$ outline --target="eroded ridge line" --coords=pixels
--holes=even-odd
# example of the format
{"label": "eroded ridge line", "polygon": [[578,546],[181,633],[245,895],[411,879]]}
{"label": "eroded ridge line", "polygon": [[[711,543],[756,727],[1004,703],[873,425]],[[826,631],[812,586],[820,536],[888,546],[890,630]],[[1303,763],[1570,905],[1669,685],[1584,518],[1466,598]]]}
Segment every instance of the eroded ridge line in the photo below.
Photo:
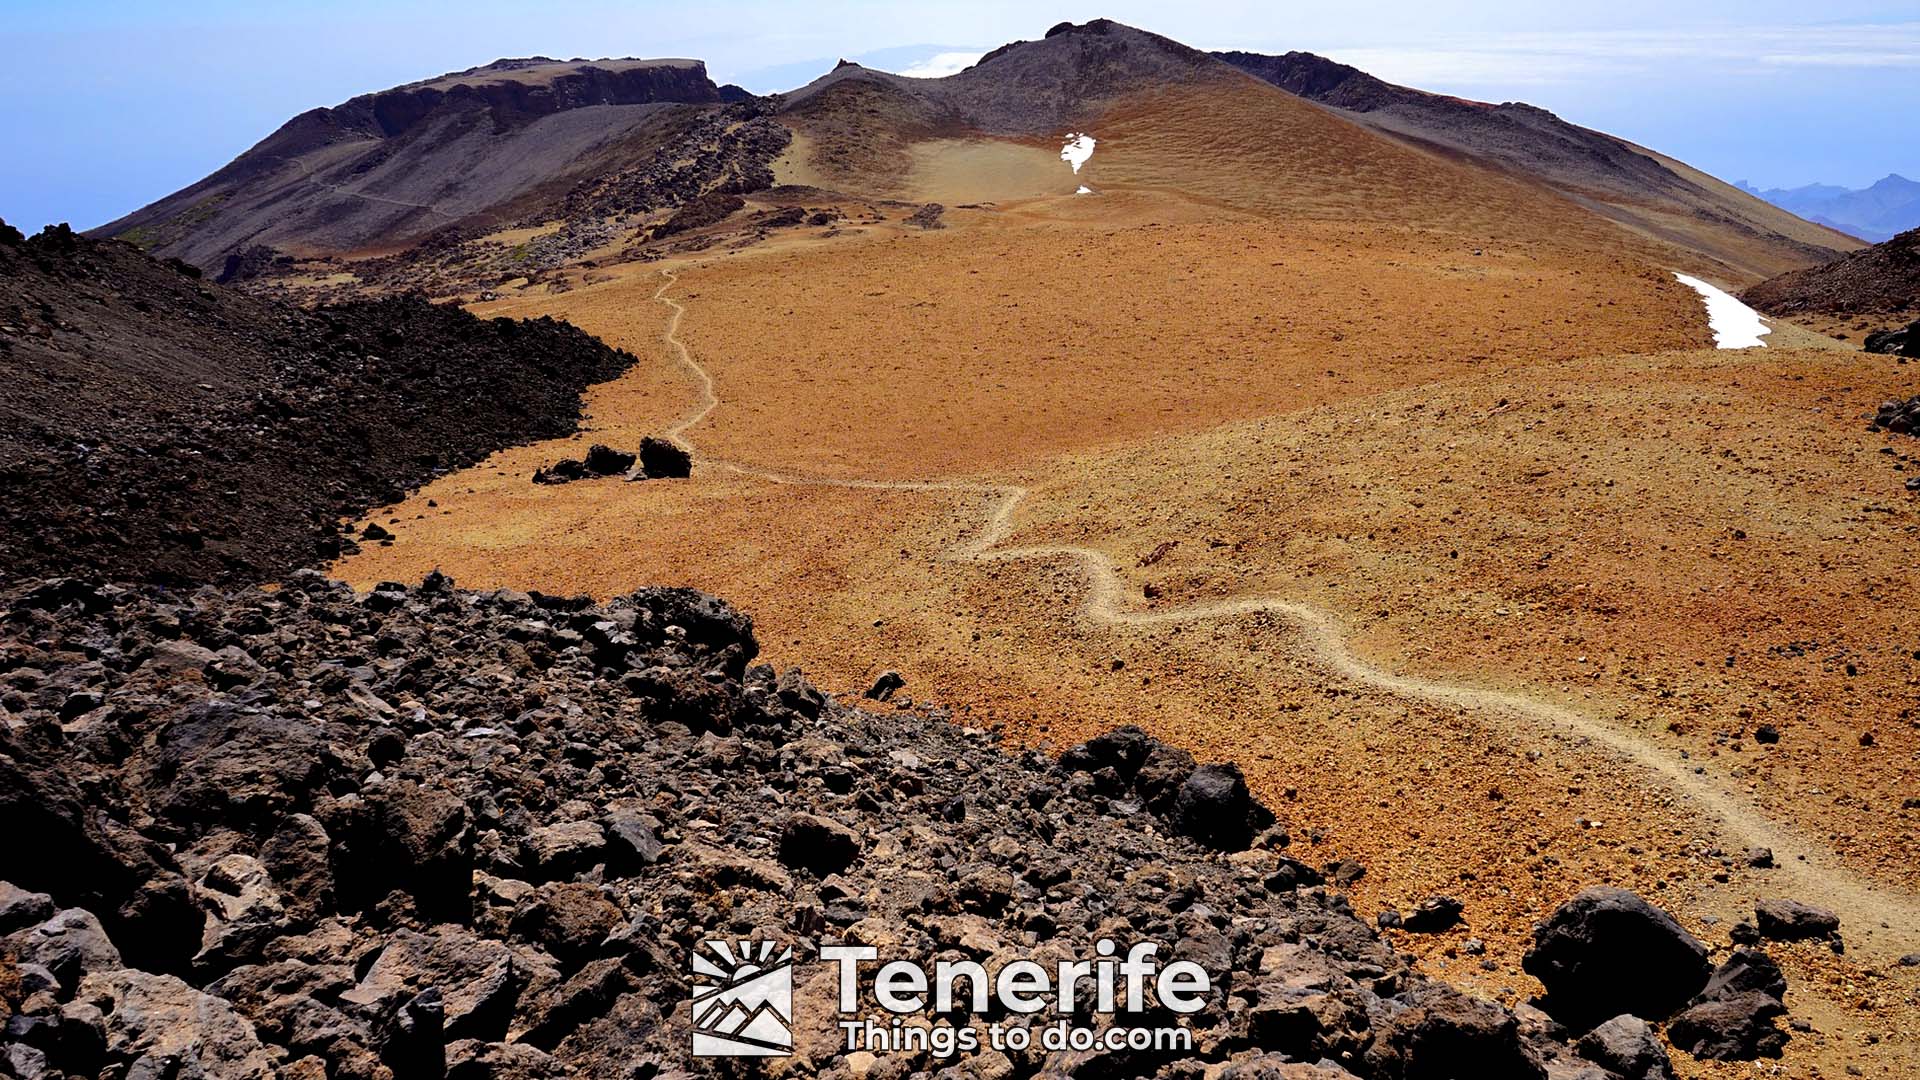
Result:
{"label": "eroded ridge line", "polygon": [[773,484],[844,489],[956,494],[986,498],[989,509],[974,535],[940,553],[947,561],[974,563],[1055,559],[1077,563],[1088,585],[1076,614],[1097,625],[1144,628],[1176,623],[1268,616],[1288,624],[1307,662],[1349,680],[1409,701],[1518,720],[1528,734],[1543,734],[1542,727],[1588,740],[1648,772],[1745,846],[1772,848],[1779,863],[1768,884],[1833,907],[1856,935],[1869,934],[1869,952],[1893,956],[1920,943],[1920,898],[1875,883],[1845,868],[1834,851],[1778,824],[1752,804],[1693,771],[1693,766],[1606,722],[1579,711],[1520,694],[1397,674],[1364,660],[1349,649],[1334,615],[1309,604],[1273,597],[1247,597],[1142,610],[1127,606],[1125,580],[1114,560],[1096,549],[1073,545],[998,546],[1011,534],[1014,512],[1030,492],[1025,486],[964,481],[901,481],[818,477],[702,456],[685,432],[705,420],[720,403],[711,374],[696,362],[677,334],[686,306],[666,294],[679,280],[674,270],[662,268],[663,283],[652,297],[673,310],[661,338],[701,386],[697,406],[666,430],[666,436],[688,451],[697,463]]}

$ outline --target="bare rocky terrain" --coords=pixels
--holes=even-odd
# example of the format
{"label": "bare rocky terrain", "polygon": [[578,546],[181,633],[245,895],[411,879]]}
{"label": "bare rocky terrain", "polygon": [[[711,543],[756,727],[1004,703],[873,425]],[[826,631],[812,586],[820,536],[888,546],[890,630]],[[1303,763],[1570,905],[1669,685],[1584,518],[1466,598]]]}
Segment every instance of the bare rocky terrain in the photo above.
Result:
{"label": "bare rocky terrain", "polygon": [[634,359],[554,320],[485,320],[413,297],[365,301],[312,312],[262,301],[212,283],[197,268],[179,260],[157,261],[120,242],[89,240],[61,227],[27,239],[0,223],[0,407],[10,420],[0,431],[0,470],[10,497],[0,502],[0,558],[11,576],[81,571],[107,579],[190,582],[266,580],[354,548],[336,523],[507,445],[572,431],[582,389],[625,371]]}
{"label": "bare rocky terrain", "polygon": [[[0,230],[0,461],[10,492],[0,522],[0,1076],[14,1079],[827,1075],[852,1080],[1062,1077],[1638,1080],[1912,1074],[1920,1033],[1916,642],[1908,619],[1920,412],[1902,357],[1862,354],[1777,317],[1762,349],[1721,350],[1686,272],[1733,291],[1853,246],[1664,156],[1532,109],[1426,95],[1308,55],[1210,54],[1103,19],[998,48],[960,75],[919,81],[845,63],[795,93],[756,99],[712,84],[696,60],[504,60],[306,113],[210,179],[106,229],[128,242]],[[870,944],[887,959],[1051,962],[1085,955],[1101,939],[1152,940],[1213,978],[1198,1013],[1147,1012],[1195,1037],[1179,1052],[865,1052],[841,1042],[823,943]],[[695,945],[759,934],[796,946],[794,1055],[758,1063],[690,1057]],[[1078,170],[1060,156],[1068,131],[1098,141]],[[1018,1020],[953,1011],[914,1016],[913,1025]],[[1878,270],[1833,277],[1843,300],[1883,280]],[[1847,312],[1849,333],[1912,318]]]}
{"label": "bare rocky terrain", "polygon": [[[1153,940],[1212,974],[1201,1012],[1149,1016],[1196,1032],[1191,1053],[991,1051],[955,1060],[845,1052],[831,1023],[832,967],[812,963],[796,985],[794,1073],[833,1076],[1000,1076],[1652,1078],[1668,1076],[1667,1056],[1645,1021],[1675,1014],[1674,1038],[1706,1058],[1779,1053],[1782,979],[1764,953],[1743,949],[1712,970],[1706,948],[1664,914],[1620,889],[1585,893],[1540,928],[1529,964],[1550,991],[1540,1007],[1503,1008],[1418,974],[1289,848],[1232,765],[1206,765],[1131,728],[1110,733],[1060,757],[1012,753],[932,707],[853,708],[761,663],[749,618],[691,590],[647,589],[611,602],[459,589],[443,577],[361,593],[303,571],[272,592],[99,587],[67,578],[19,584],[0,598],[0,810],[15,831],[0,866],[0,1074],[26,1080],[65,1076],[413,1078],[730,1075],[726,1060],[688,1059],[687,952],[704,937],[774,932],[799,938],[803,964],[820,940],[857,941],[902,959],[1088,956],[1096,937]],[[1777,937],[1833,932],[1819,911],[1781,908],[1761,927]],[[1440,928],[1453,916],[1442,898],[1405,917],[1408,928]]]}

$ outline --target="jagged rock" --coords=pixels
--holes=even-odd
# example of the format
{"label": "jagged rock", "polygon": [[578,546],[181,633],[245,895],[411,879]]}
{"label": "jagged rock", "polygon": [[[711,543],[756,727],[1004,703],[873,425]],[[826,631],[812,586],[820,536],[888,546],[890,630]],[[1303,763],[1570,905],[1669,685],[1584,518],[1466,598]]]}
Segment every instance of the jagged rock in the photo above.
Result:
{"label": "jagged rock", "polygon": [[123,964],[122,955],[96,916],[84,909],[70,908],[56,913],[45,921],[16,932],[5,940],[21,962],[45,967],[67,990],[77,986],[86,974],[117,969]]}
{"label": "jagged rock", "polygon": [[397,781],[366,790],[361,812],[327,829],[345,838],[335,848],[333,864],[345,903],[356,908],[376,902],[393,888],[408,891],[425,914],[462,917],[468,909],[473,865],[473,846],[468,811],[463,801],[450,793],[423,787],[412,781]]}
{"label": "jagged rock", "polygon": [[1914,358],[1920,358],[1920,320],[1916,320],[1903,328],[1896,328],[1873,332],[1866,335],[1862,348],[1867,352]]}
{"label": "jagged rock", "polygon": [[1696,1058],[1728,1061],[1780,1056],[1789,1036],[1773,1022],[1787,1013],[1781,1001],[1763,993],[1749,991],[1691,1006],[1668,1023],[1667,1032],[1673,1044]]}
{"label": "jagged rock", "polygon": [[1792,941],[1838,935],[1841,920],[1833,911],[1803,902],[1787,899],[1765,899],[1756,904],[1756,924],[1763,938],[1779,941]]}
{"label": "jagged rock", "polygon": [[648,479],[685,478],[690,476],[692,464],[691,453],[671,441],[650,436],[643,439],[639,451],[641,471]]}
{"label": "jagged rock", "polygon": [[595,444],[590,447],[583,464],[587,472],[602,476],[624,474],[632,468],[636,459],[636,455],[616,450],[601,444]]}
{"label": "jagged rock", "polygon": [[214,1080],[271,1080],[275,1075],[274,1060],[250,1023],[223,1000],[197,990],[177,978],[124,969],[89,974],[79,987],[78,998],[98,1006],[105,1019],[105,1053],[124,1068],[128,1077],[202,1076]]}
{"label": "jagged rock", "polygon": [[1464,906],[1457,898],[1443,896],[1435,896],[1423,901],[1401,919],[1400,924],[1406,930],[1417,933],[1436,933],[1451,928],[1459,922]]}
{"label": "jagged rock", "polygon": [[54,915],[55,907],[51,896],[22,889],[8,882],[0,881],[0,934],[7,934],[27,926],[42,922]]}
{"label": "jagged rock", "polygon": [[340,998],[381,1023],[389,1022],[406,1002],[428,988],[438,988],[442,996],[440,1008],[449,1037],[502,1037],[528,975],[517,966],[512,951],[502,943],[483,939],[459,927],[443,925],[426,934],[402,930],[394,933],[359,983]]}
{"label": "jagged rock", "polygon": [[302,813],[287,815],[261,848],[261,857],[274,881],[278,883],[288,913],[299,921],[309,921],[334,907],[334,877],[331,856],[332,841],[319,821],[310,815]]}
{"label": "jagged rock", "polygon": [[550,883],[537,888],[517,906],[511,921],[512,932],[525,940],[538,944],[564,963],[582,960],[594,951],[622,921],[621,911],[594,886],[577,883]]}
{"label": "jagged rock", "polygon": [[658,836],[654,826],[641,814],[628,810],[616,810],[609,813],[603,823],[610,854],[619,859],[628,860],[637,865],[651,865],[659,861],[665,848]]}
{"label": "jagged rock", "polygon": [[1256,833],[1271,823],[1272,817],[1252,796],[1237,764],[1225,763],[1197,767],[1182,784],[1175,798],[1169,821],[1177,831],[1207,846],[1226,851],[1246,850]]}
{"label": "jagged rock", "polygon": [[1580,1055],[1604,1067],[1624,1080],[1672,1080],[1671,1063],[1665,1049],[1651,1027],[1644,1020],[1629,1014],[1621,1014],[1594,1028],[1578,1041],[1577,1050]]}
{"label": "jagged rock", "polygon": [[887,670],[881,673],[864,695],[869,700],[888,701],[894,693],[905,686],[905,681],[898,671]]}
{"label": "jagged rock", "polygon": [[1430,986],[1389,1005],[1391,1012],[1364,1055],[1367,1065],[1380,1080],[1432,1080],[1468,1076],[1490,1080],[1545,1080],[1545,1065],[1516,1039],[1518,1023],[1512,1014],[1492,1003],[1478,1000],[1447,987]]}
{"label": "jagged rock", "polygon": [[844,871],[859,858],[861,847],[859,836],[852,829],[831,820],[812,814],[798,814],[789,818],[782,830],[780,841],[780,859],[787,866],[807,869],[822,877]]}
{"label": "jagged rock", "polygon": [[1658,1021],[1670,1015],[1705,986],[1709,972],[1706,947],[1684,930],[1672,917],[1625,889],[1595,886],[1576,895],[1535,928],[1534,945],[1523,957],[1523,969],[1541,981],[1547,992],[1542,1006],[1555,1018],[1579,1031],[1622,1012]]}
{"label": "jagged rock", "polygon": [[1760,992],[1777,999],[1783,998],[1787,988],[1786,979],[1777,964],[1765,953],[1753,948],[1738,948],[1715,969],[1693,1003],[1720,1000],[1743,993]]}
{"label": "jagged rock", "polygon": [[27,755],[17,759],[0,754],[0,819],[8,823],[6,876],[21,886],[43,890],[58,902],[102,914],[102,922],[119,932],[128,961],[162,971],[180,969],[198,948],[202,919],[183,878],[165,850],[125,829],[90,806],[64,768],[46,765]]}
{"label": "jagged rock", "polygon": [[606,833],[598,823],[591,821],[572,821],[536,829],[529,833],[523,844],[523,855],[526,866],[539,880],[546,881],[569,877],[605,858],[607,843]]}

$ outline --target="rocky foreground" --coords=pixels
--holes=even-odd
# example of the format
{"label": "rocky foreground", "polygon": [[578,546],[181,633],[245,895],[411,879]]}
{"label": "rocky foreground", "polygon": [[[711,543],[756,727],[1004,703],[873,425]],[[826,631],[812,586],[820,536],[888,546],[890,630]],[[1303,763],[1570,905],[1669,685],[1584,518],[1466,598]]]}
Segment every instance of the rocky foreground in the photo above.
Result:
{"label": "rocky foreground", "polygon": [[[798,672],[760,666],[748,618],[691,590],[646,590],[606,603],[504,592],[465,593],[440,576],[361,594],[304,571],[277,589],[176,593],[46,580],[0,594],[0,882],[0,1072],[14,1077],[503,1077],[752,1074],[1019,1076],[1640,1078],[1668,1076],[1666,1052],[1646,1022],[1687,1008],[1668,1033],[1705,1032],[1695,1050],[1719,1057],[1778,1051],[1779,971],[1751,950],[1711,972],[1705,947],[1631,893],[1591,889],[1544,924],[1528,966],[1550,990],[1543,1007],[1510,1011],[1419,975],[1301,861],[1230,765],[1206,765],[1127,728],[1051,758],[1012,754],[929,708],[867,712],[827,699]],[[868,943],[893,960],[1087,957],[1099,937],[1156,942],[1209,972],[1213,987],[1200,1013],[1154,1017],[1195,1031],[1191,1052],[982,1052],[962,1058],[847,1053],[817,1005],[831,1001],[832,967],[814,960],[820,942]],[[688,954],[702,939],[756,934],[793,940],[800,968],[794,1057],[759,1060],[691,1058]]]}

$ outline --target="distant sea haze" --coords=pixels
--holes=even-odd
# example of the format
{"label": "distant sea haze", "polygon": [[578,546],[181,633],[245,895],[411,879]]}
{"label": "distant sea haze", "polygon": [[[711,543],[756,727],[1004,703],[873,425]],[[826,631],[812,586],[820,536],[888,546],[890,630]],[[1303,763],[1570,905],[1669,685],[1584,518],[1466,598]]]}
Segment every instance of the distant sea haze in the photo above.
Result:
{"label": "distant sea haze", "polygon": [[1735,186],[1808,220],[1831,227],[1870,242],[1882,242],[1899,233],[1920,227],[1920,183],[1897,174],[1891,174],[1868,187],[1858,190],[1818,183],[1795,188],[1761,190],[1742,180]]}

